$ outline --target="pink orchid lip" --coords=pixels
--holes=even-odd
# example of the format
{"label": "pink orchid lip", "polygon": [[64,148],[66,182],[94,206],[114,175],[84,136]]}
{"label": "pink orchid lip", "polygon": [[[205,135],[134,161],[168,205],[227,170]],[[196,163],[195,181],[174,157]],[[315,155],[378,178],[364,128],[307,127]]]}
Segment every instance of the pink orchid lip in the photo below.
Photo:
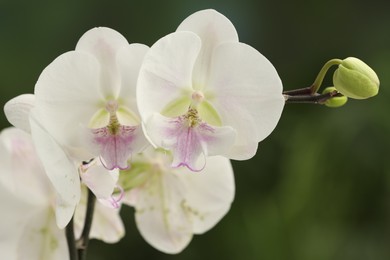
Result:
{"label": "pink orchid lip", "polygon": [[148,131],[150,139],[155,145],[171,152],[173,159],[170,167],[176,168],[184,166],[190,170],[195,172],[199,172],[205,169],[207,157],[224,153],[231,148],[235,141],[236,133],[232,127],[228,126],[213,126],[202,120],[199,116],[198,111],[194,108],[190,107],[186,113],[177,117],[167,117],[157,113],[153,114],[146,124],[146,131]]}
{"label": "pink orchid lip", "polygon": [[[190,170],[196,172],[202,171],[206,165],[207,142],[212,138],[210,137],[214,132],[214,128],[201,120],[198,116],[196,109],[190,108],[186,115],[180,116],[176,118],[169,120],[167,125],[163,130],[167,139],[175,140],[171,148],[174,154],[174,159],[170,167],[178,168],[184,166]],[[197,165],[198,158],[203,156],[203,163],[201,166]]]}
{"label": "pink orchid lip", "polygon": [[132,152],[132,145],[136,137],[135,129],[136,130],[138,126],[129,126],[121,125],[117,117],[116,113],[119,107],[118,101],[114,100],[108,100],[104,109],[110,114],[109,122],[107,126],[95,129],[92,129],[93,141],[99,148],[100,152],[100,159],[102,164],[106,169],[111,170],[116,169],[125,170],[129,168],[127,161]]}
{"label": "pink orchid lip", "polygon": [[[174,152],[176,155],[174,161],[171,166],[176,168],[183,166],[187,167],[190,171],[198,172],[202,171],[206,165],[206,156],[205,152],[207,144],[209,140],[209,135],[213,133],[214,129],[210,126],[205,123],[202,123],[193,125],[187,122],[184,125],[179,118],[178,126],[176,134],[177,142]],[[197,166],[197,161],[200,156],[203,156],[203,162],[202,166]]]}
{"label": "pink orchid lip", "polygon": [[100,158],[103,165],[106,169],[111,170],[118,168],[121,170],[124,170],[129,168],[127,161],[130,156],[131,156],[132,150],[131,146],[134,140],[134,132],[137,127],[135,126],[126,126],[120,125],[116,128],[115,132],[108,126],[102,128],[94,129],[92,131],[94,142],[99,146],[100,152]]}

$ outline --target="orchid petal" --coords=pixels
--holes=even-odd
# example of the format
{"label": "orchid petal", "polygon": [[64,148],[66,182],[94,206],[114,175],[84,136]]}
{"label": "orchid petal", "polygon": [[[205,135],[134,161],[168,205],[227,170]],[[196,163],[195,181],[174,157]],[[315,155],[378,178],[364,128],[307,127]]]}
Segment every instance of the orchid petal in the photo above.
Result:
{"label": "orchid petal", "polygon": [[[119,213],[120,209],[118,208],[109,208],[99,203],[95,203],[95,211],[94,215],[90,234],[90,238],[93,238],[101,240],[107,243],[116,243],[123,237],[125,233],[125,229]],[[87,202],[86,199],[86,189],[84,189],[83,195],[79,204],[76,209],[74,217],[75,232],[75,236],[78,237],[80,236],[84,225],[86,209]]]}
{"label": "orchid petal", "polygon": [[[2,130],[0,134],[0,164],[2,167],[2,172],[0,175],[0,185],[4,186],[6,189],[11,191],[15,190],[14,186],[18,183],[14,180],[14,177],[12,173],[12,166],[11,162],[12,158],[12,154],[10,152],[12,148],[11,142],[10,142],[9,138],[5,138],[4,136],[7,131],[8,130]],[[9,128],[12,129],[16,129],[14,128]]]}
{"label": "orchid petal", "polygon": [[[234,197],[234,180],[232,167],[228,159],[220,156],[210,157],[210,163],[206,165],[202,172],[195,173],[186,168],[173,168],[169,166],[173,156],[160,149],[154,149],[150,148],[134,158],[134,168],[128,172],[122,172],[121,178],[129,178],[131,182],[133,177],[130,171],[135,171],[133,175],[138,176],[143,175],[141,182],[136,181],[138,185],[127,191],[123,203],[136,207],[136,220],[138,228],[145,240],[160,251],[173,254],[181,252],[189,243],[193,234],[204,233],[215,225],[226,213],[229,209]],[[142,167],[140,171],[135,170],[137,163]],[[119,180],[123,185],[126,180]]]}
{"label": "orchid petal", "polygon": [[43,128],[41,123],[37,120],[34,109],[30,116],[30,122],[33,140],[36,145],[37,152],[42,161],[46,173],[57,192],[57,196],[56,213],[57,223],[60,228],[64,228],[70,220],[73,214],[76,205],[80,198],[80,181],[78,171],[74,164],[68,157],[53,137],[49,135],[47,131]]}
{"label": "orchid petal", "polygon": [[[192,72],[195,61],[200,49],[201,42],[198,36],[190,32],[177,32],[168,35],[162,38],[153,45],[145,56],[143,64],[141,67],[137,87],[137,92],[138,108],[143,121],[146,121],[153,113],[162,111],[167,104],[185,95],[191,96],[192,76]],[[187,110],[189,103],[182,106],[183,111]]]}
{"label": "orchid petal", "polygon": [[186,184],[188,188],[184,204],[184,207],[191,213],[193,226],[193,230],[195,234],[201,234],[209,230],[220,221],[223,216],[227,213],[234,198],[235,188],[233,170],[229,160],[226,157],[219,156],[208,157],[208,163],[202,172],[198,173],[186,172],[186,169],[181,170],[184,172],[177,173],[177,176],[181,178]]}
{"label": "orchid petal", "polygon": [[127,205],[130,206],[135,207],[138,199],[139,197],[140,190],[138,189],[133,189],[129,192],[125,192],[124,196],[122,200],[122,203]]}
{"label": "orchid petal", "polygon": [[55,213],[56,220],[57,226],[61,229],[65,228],[68,224],[72,218],[74,214],[76,205],[73,201],[70,203],[62,199],[62,194],[57,192],[56,194]]}
{"label": "orchid petal", "polygon": [[199,90],[205,88],[210,72],[210,68],[212,60],[212,54],[215,48],[220,44],[227,41],[232,42],[238,42],[238,36],[234,26],[229,19],[215,10],[210,9],[196,12],[185,19],[178,28],[177,31],[191,31],[198,35],[201,39],[202,47],[197,59],[193,72],[193,88]]}
{"label": "orchid petal", "polygon": [[[0,248],[1,256],[7,259],[62,259],[67,257],[67,250],[64,233],[55,226],[54,219],[54,214],[51,207],[52,193],[51,186],[44,172],[33,148],[33,142],[30,135],[19,129],[13,128],[9,128],[1,131],[0,142],[0,155],[6,154],[10,155],[7,159],[10,161],[6,164],[2,164],[2,170],[0,186],[0,204],[7,209],[1,212],[2,220],[3,225],[0,225]],[[8,248],[2,248],[5,243]],[[33,125],[31,129],[35,132]],[[8,242],[3,243],[4,239]],[[4,179],[5,176],[8,180]]]}
{"label": "orchid petal", "polygon": [[26,219],[26,215],[30,213],[36,208],[36,205],[31,205],[30,201],[21,199],[16,197],[14,193],[9,190],[2,182],[0,185],[0,204],[3,208],[1,215],[0,230],[0,247],[1,257],[5,259],[17,259],[18,245],[23,229]]}
{"label": "orchid petal", "polygon": [[127,162],[129,158],[133,152],[138,152],[148,145],[148,144],[140,126],[124,126],[120,125],[122,126],[118,126],[118,133],[114,133],[107,127],[92,130],[93,136],[93,141],[97,147],[99,146],[102,162],[107,169],[111,170],[115,168],[124,169],[128,168],[128,164]]}
{"label": "orchid petal", "polygon": [[[121,78],[121,86],[119,96],[120,100],[122,100],[127,108],[137,114],[138,114],[138,111],[136,99],[136,89],[139,72],[141,66],[146,53],[149,49],[149,47],[145,45],[141,44],[131,44],[126,47],[121,49],[116,56],[117,62],[119,66]],[[121,124],[125,124],[121,120]]]}
{"label": "orchid petal", "polygon": [[104,94],[105,97],[117,97],[119,91],[120,83],[119,69],[116,60],[116,55],[121,48],[128,46],[127,40],[119,33],[112,29],[104,27],[97,27],[99,28],[94,28],[86,32],[79,40],[76,47],[76,52],[84,51],[94,56],[99,62],[101,66],[100,77],[101,85],[100,83],[101,90]]}
{"label": "orchid petal", "polygon": [[212,155],[220,154],[230,149],[234,142],[235,138],[235,131],[230,127],[213,127],[204,123],[200,123],[198,126],[190,127],[183,117],[175,118],[167,118],[156,113],[151,118],[146,126],[146,130],[152,142],[158,146],[173,152],[173,158],[172,167],[186,166],[193,171],[201,171],[205,165],[206,161],[205,157]]}
{"label": "orchid petal", "polygon": [[100,84],[99,79],[100,67],[96,59],[91,54],[72,51],[64,54],[55,59],[41,74],[35,87],[36,105],[39,116],[47,131],[53,135],[59,143],[74,147],[83,147],[83,141],[79,134],[83,127],[87,128],[89,121],[99,109],[99,100],[101,100],[98,89]]}
{"label": "orchid petal", "polygon": [[90,128],[101,128],[107,126],[107,122],[109,122],[110,117],[110,113],[105,109],[107,108],[99,108],[101,109],[97,110],[90,120],[88,126]]}
{"label": "orchid petal", "polygon": [[184,198],[187,187],[183,186],[178,178],[173,175],[157,173],[140,189],[135,189],[139,194],[136,206],[136,214],[135,216],[138,229],[145,240],[155,248],[165,253],[173,254],[181,252],[189,243],[192,238],[192,225],[185,211],[180,206]]}
{"label": "orchid petal", "polygon": [[33,214],[30,213],[23,229],[23,233],[21,234],[21,238],[18,245],[18,259],[23,259],[27,260],[34,259],[51,259],[55,260],[68,259],[68,249],[64,233],[64,231],[59,229],[56,225],[54,219],[54,212],[49,208],[46,210],[42,210]]}
{"label": "orchid petal", "polygon": [[22,200],[29,200],[36,205],[43,205],[47,204],[47,198],[51,193],[49,180],[47,178],[43,168],[36,153],[31,136],[22,130],[12,127],[1,130],[0,138],[0,164],[2,167],[2,174],[0,174],[0,183],[7,189],[12,192],[14,196]]}
{"label": "orchid petal", "polygon": [[96,206],[96,213],[93,220],[92,227],[90,235],[92,239],[93,238],[101,240],[107,243],[115,243],[119,241],[125,234],[125,229],[121,218],[119,214],[120,209],[108,208],[98,203]]}
{"label": "orchid petal", "polygon": [[44,207],[31,204],[31,201],[25,200],[15,197],[13,193],[6,191],[2,185],[0,188],[0,204],[7,209],[2,211],[2,220],[0,224],[0,250],[2,259],[19,259],[24,260],[37,259],[64,259],[68,256],[65,237],[63,232],[55,225],[54,221],[53,211],[49,208],[49,204]]}
{"label": "orchid petal", "polygon": [[282,92],[282,83],[274,67],[266,58],[253,48],[243,43],[224,43],[215,49],[210,75],[212,75],[207,85],[212,87],[211,89],[215,96],[211,102],[220,115],[224,125],[228,125],[237,130],[237,138],[235,144],[231,150],[227,155],[231,158],[240,160],[249,159],[256,153],[257,143],[267,137],[273,130],[276,126],[281,115],[285,102]]}
{"label": "orchid petal", "polygon": [[7,119],[12,125],[29,133],[31,131],[29,121],[29,114],[31,110],[34,106],[35,98],[33,94],[22,94],[10,100],[5,104],[4,109],[5,114]]}
{"label": "orchid petal", "polygon": [[118,176],[119,173],[118,170],[109,171],[101,165],[97,165],[96,163],[91,163],[94,165],[88,166],[86,171],[80,174],[82,182],[93,192],[97,199],[106,199],[110,198],[117,184]]}

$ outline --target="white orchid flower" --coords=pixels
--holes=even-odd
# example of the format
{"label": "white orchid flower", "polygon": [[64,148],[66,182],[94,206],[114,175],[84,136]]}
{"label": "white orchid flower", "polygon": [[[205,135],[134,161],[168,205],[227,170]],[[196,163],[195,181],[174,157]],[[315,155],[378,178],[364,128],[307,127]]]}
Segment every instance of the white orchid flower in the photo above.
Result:
{"label": "white orchid flower", "polygon": [[119,208],[118,199],[112,195],[117,187],[118,173],[120,172],[116,169],[109,171],[103,167],[99,160],[93,159],[88,162],[79,163],[68,156],[64,150],[52,136],[47,131],[38,120],[34,108],[35,100],[35,96],[30,94],[25,94],[8,101],[4,108],[7,119],[14,125],[28,133],[32,132],[32,138],[35,142],[38,156],[43,158],[42,162],[46,173],[57,192],[56,205],[55,209],[57,224],[60,228],[64,228],[68,223],[74,214],[76,206],[80,200],[80,187],[82,181],[94,194],[101,203],[107,206],[117,208]]}
{"label": "white orchid flower", "polygon": [[[101,202],[106,201],[108,205],[118,206],[117,199],[111,197],[111,193],[116,187],[116,179],[115,174],[109,174],[100,167],[92,167],[89,174],[85,174],[85,170],[91,167],[82,164],[98,156],[108,170],[128,168],[127,161],[130,155],[143,149],[148,143],[141,130],[136,104],[135,95],[136,84],[139,68],[148,47],[140,44],[129,44],[121,34],[109,28],[95,28],[84,34],[79,41],[75,51],[68,52],[55,59],[41,74],[35,88],[35,95],[29,94],[21,95],[9,101],[4,108],[7,118],[13,125],[26,131],[31,132],[39,154],[49,178],[58,193],[56,213],[59,227],[65,227],[73,215],[75,207],[80,199],[80,178],[95,194]],[[91,164],[97,164],[95,159]]]}
{"label": "white orchid flower", "polygon": [[[76,50],[65,53],[54,60],[41,74],[35,87],[35,98],[34,102],[35,112],[41,123],[48,132],[75,157],[83,161],[100,155],[102,161],[108,169],[118,168],[123,169],[128,168],[127,161],[132,152],[137,152],[148,144],[139,126],[140,122],[136,105],[135,91],[139,68],[148,47],[141,44],[129,44],[122,35],[112,29],[100,27],[92,29],[84,34],[77,43]],[[10,101],[7,118],[16,120],[22,128],[28,128],[25,118],[18,116],[22,112],[31,109],[31,95],[23,95]]]}
{"label": "white orchid flower", "polygon": [[138,106],[147,135],[154,146],[170,150],[174,157],[172,166],[186,166],[192,170],[200,170],[204,167],[207,156],[222,155],[232,159],[243,160],[248,159],[256,153],[258,142],[267,137],[274,129],[281,115],[285,102],[282,92],[282,83],[274,67],[265,57],[252,47],[238,41],[237,33],[231,22],[223,15],[213,10],[204,10],[193,14],[183,21],[175,33],[170,34],[157,41],[146,55],[140,71],[137,89]]}
{"label": "white orchid flower", "polygon": [[[16,128],[7,128],[0,133],[0,159],[2,167],[0,173],[0,202],[3,208],[0,218],[0,253],[1,259],[17,260],[68,259],[68,249],[64,231],[57,227],[54,211],[56,194],[47,177],[37,155],[30,135]],[[124,234],[124,228],[118,213],[118,209],[113,209],[97,204],[95,218],[92,224],[91,237],[100,239],[109,243],[117,242]],[[84,196],[75,214],[75,232],[79,234],[82,228],[85,203]]]}
{"label": "white orchid flower", "polygon": [[[73,156],[78,155],[84,161],[100,155],[103,163],[110,170],[116,168],[124,169],[128,167],[127,162],[130,155],[139,151],[146,146],[147,142],[143,135],[137,110],[135,93],[138,74],[143,58],[148,49],[146,45],[136,44],[129,44],[121,34],[109,28],[94,28],[83,35],[78,42],[75,50],[63,54],[54,60],[41,74],[36,84],[35,89],[37,115],[48,132],[62,145],[66,146],[71,151]],[[84,154],[90,154],[89,158]]]}
{"label": "white orchid flower", "polygon": [[209,230],[219,222],[228,211],[234,198],[235,189],[233,172],[229,159],[219,156],[210,157],[208,163],[201,173],[195,173],[184,167],[176,168],[171,168],[172,156],[161,149],[156,150],[149,148],[145,152],[134,157],[132,169],[120,172],[120,182],[125,191],[123,203],[136,207],[135,217],[137,226],[144,239],[155,248],[163,252],[173,254],[181,252],[190,242],[194,234],[202,234]]}

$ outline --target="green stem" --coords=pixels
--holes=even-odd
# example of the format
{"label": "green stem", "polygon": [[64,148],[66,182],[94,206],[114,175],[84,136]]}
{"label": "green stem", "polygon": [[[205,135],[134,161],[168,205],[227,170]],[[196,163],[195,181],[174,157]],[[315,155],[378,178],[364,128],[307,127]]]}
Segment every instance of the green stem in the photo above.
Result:
{"label": "green stem", "polygon": [[85,260],[86,258],[87,250],[89,243],[89,236],[92,225],[94,210],[95,206],[96,198],[92,192],[92,191],[88,189],[87,201],[87,205],[85,218],[84,227],[82,233],[80,237],[77,241],[78,254],[79,260]]}
{"label": "green stem", "polygon": [[320,71],[311,87],[311,94],[317,93],[327,72],[331,66],[332,67],[334,65],[338,65],[342,63],[342,60],[340,59],[332,59],[325,63],[325,64]]}
{"label": "green stem", "polygon": [[69,253],[69,259],[72,260],[77,260],[79,259],[78,256],[75,238],[73,220],[73,216],[72,218],[66,227],[66,231],[65,229]]}

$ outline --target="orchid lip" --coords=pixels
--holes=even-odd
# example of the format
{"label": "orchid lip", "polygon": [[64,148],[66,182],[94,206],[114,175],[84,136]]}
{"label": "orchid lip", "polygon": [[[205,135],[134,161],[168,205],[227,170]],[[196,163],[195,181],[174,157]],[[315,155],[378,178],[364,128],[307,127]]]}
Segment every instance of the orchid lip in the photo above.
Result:
{"label": "orchid lip", "polygon": [[[171,167],[176,168],[184,166],[193,171],[198,172],[203,170],[206,164],[207,143],[213,138],[211,136],[214,132],[214,128],[210,126],[199,118],[198,111],[194,108],[189,108],[187,114],[174,118],[168,119],[164,122],[160,122],[164,127],[160,130],[165,133],[165,137],[162,141],[163,143],[163,147],[167,148],[173,152],[173,160]],[[202,156],[204,157],[204,162],[200,167],[198,164],[198,159]]]}
{"label": "orchid lip", "polygon": [[233,144],[236,137],[236,133],[233,128],[226,126],[219,127],[211,125],[201,119],[196,108],[189,107],[186,114],[174,118],[166,117],[156,112],[147,123],[146,130],[149,131],[149,137],[157,146],[172,152],[173,161],[170,166],[176,168],[184,166],[190,170],[196,172],[202,171],[206,165],[206,157],[216,155],[229,149]]}
{"label": "orchid lip", "polygon": [[100,159],[103,165],[106,169],[111,170],[117,168],[121,170],[129,169],[129,165],[127,164],[127,160],[130,156],[132,152],[132,144],[135,138],[135,134],[136,126],[129,126],[121,125],[116,114],[119,106],[116,100],[109,100],[106,104],[106,111],[110,113],[109,122],[107,126],[95,129],[92,129],[93,139],[94,143],[98,145],[100,152]]}
{"label": "orchid lip", "polygon": [[94,137],[94,143],[98,145],[100,150],[100,159],[102,163],[106,169],[111,170],[117,168],[124,170],[129,168],[127,161],[133,151],[131,146],[135,138],[135,131],[137,127],[127,126],[123,126],[118,124],[118,126],[109,125],[109,126],[97,129],[93,129],[92,132]]}

